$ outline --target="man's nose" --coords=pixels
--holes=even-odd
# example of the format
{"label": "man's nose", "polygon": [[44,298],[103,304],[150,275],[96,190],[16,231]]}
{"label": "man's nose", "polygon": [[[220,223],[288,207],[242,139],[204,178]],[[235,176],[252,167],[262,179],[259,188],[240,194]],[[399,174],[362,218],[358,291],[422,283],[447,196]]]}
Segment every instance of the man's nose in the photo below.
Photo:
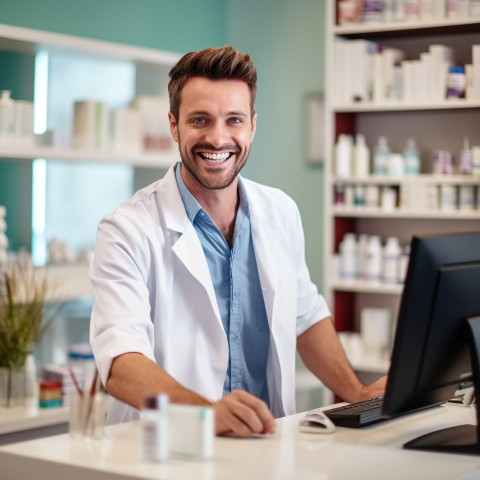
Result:
{"label": "man's nose", "polygon": [[218,147],[228,142],[228,137],[227,126],[221,121],[215,121],[217,122],[212,122],[208,129],[207,129],[205,141],[208,143],[210,143],[216,147]]}

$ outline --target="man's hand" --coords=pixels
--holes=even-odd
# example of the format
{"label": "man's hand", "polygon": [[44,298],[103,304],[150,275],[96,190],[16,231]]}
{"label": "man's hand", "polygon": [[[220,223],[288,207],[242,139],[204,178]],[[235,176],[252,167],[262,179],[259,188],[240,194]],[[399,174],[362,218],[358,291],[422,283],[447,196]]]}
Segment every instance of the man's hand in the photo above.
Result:
{"label": "man's hand", "polygon": [[275,420],[266,403],[254,396],[242,390],[236,390],[222,398],[213,404],[215,419],[215,431],[216,435],[221,435],[231,433],[235,434],[241,437],[248,437],[255,433],[260,434],[274,433],[276,425]]}
{"label": "man's hand", "polygon": [[357,397],[353,402],[357,402],[377,397],[384,396],[385,392],[387,379],[389,377],[385,376],[371,384],[363,387],[361,391],[358,392]]}

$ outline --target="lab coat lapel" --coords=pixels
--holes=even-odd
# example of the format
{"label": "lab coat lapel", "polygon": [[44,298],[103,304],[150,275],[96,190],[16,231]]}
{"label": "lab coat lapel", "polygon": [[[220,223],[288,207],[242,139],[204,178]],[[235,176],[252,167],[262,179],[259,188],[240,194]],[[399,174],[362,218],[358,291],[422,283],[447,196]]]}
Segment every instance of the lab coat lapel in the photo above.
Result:
{"label": "lab coat lapel", "polygon": [[[268,222],[268,208],[263,209],[251,208],[250,213],[252,236],[258,271],[268,319],[271,328],[275,311],[275,288],[274,279],[277,278],[277,272],[279,261],[275,254],[276,250],[272,245],[278,233],[276,227]],[[255,200],[251,201],[251,197],[249,193],[249,205],[253,205],[257,204]]]}
{"label": "lab coat lapel", "polygon": [[164,178],[164,186],[162,198],[162,204],[167,228],[171,231],[172,236],[176,236],[172,242],[172,249],[177,257],[204,288],[208,296],[218,322],[223,328],[214,289],[207,262],[204,252],[197,234],[193,225],[188,218],[187,214],[176,183],[174,167],[171,167]]}

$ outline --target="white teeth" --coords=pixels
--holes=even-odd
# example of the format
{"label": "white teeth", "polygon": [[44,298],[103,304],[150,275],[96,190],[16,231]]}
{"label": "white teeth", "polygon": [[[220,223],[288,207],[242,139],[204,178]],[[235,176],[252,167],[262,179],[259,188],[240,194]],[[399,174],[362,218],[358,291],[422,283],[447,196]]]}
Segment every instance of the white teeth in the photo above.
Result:
{"label": "white teeth", "polygon": [[216,163],[220,163],[230,157],[230,153],[220,153],[216,154],[206,153],[202,153],[202,155],[205,159],[211,161],[215,161]]}

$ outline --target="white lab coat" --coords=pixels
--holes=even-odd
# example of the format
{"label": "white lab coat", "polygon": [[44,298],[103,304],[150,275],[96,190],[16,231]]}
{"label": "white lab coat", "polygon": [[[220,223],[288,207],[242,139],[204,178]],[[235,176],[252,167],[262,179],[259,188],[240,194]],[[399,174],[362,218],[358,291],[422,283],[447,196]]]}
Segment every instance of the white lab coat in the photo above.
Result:
{"label": "white lab coat", "polygon": [[[213,285],[204,253],[193,225],[188,218],[179,192],[172,166],[164,178],[141,190],[103,219],[98,228],[96,247],[90,274],[94,291],[94,304],[92,312],[90,338],[95,358],[102,380],[106,384],[112,360],[123,353],[139,352],[157,363],[184,386],[213,401],[221,398],[228,361],[228,343],[219,313]],[[295,413],[295,363],[296,337],[318,321],[331,315],[327,306],[310,279],[304,256],[304,239],[300,216],[294,201],[281,191],[243,179],[249,203],[253,242],[271,335],[271,346],[268,358],[267,379],[272,412],[277,417]],[[117,400],[112,400],[107,423],[115,423],[138,418],[138,411]]]}

